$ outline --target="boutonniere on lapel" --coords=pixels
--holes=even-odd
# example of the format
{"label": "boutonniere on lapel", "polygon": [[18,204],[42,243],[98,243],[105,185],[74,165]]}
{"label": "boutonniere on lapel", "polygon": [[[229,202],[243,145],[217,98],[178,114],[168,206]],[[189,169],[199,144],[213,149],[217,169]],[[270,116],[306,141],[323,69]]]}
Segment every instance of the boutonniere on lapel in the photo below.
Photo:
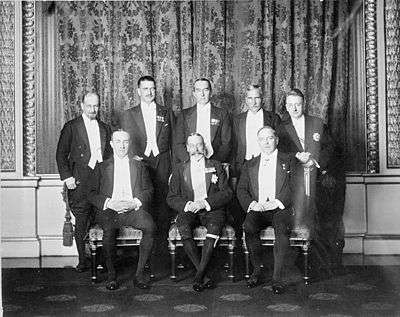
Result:
{"label": "boutonniere on lapel", "polygon": [[163,116],[161,116],[157,115],[156,117],[156,121],[159,122],[164,122],[165,120]]}
{"label": "boutonniere on lapel", "polygon": [[211,183],[216,184],[218,180],[218,176],[216,174],[212,174],[211,179]]}
{"label": "boutonniere on lapel", "polygon": [[219,125],[220,121],[221,120],[217,119],[211,118],[211,125],[215,125],[213,126],[218,125]]}
{"label": "boutonniere on lapel", "polygon": [[320,134],[318,133],[314,133],[313,135],[313,139],[315,142],[319,142],[320,140]]}

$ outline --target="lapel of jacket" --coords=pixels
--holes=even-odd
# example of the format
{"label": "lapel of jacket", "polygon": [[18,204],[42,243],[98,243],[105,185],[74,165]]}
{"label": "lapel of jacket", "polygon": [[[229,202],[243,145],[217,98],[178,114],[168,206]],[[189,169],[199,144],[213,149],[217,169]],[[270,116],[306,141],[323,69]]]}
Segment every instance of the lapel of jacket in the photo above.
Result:
{"label": "lapel of jacket", "polygon": [[312,142],[313,142],[313,133],[315,128],[311,119],[308,115],[305,115],[305,150],[314,154],[315,155]]}
{"label": "lapel of jacket", "polygon": [[[291,120],[291,118],[289,123],[285,124],[285,128],[288,133],[290,137],[297,147],[299,151],[304,151],[304,150],[298,137],[297,133]],[[306,131],[306,128],[305,129]]]}
{"label": "lapel of jacket", "polygon": [[188,193],[189,193],[189,199],[192,200],[194,199],[194,193],[191,179],[191,175],[190,160],[188,160],[188,161],[184,163],[182,174],[184,183],[186,185]]}
{"label": "lapel of jacket", "polygon": [[[244,147],[244,151],[246,151],[247,144],[246,139],[246,130],[247,114],[249,110],[245,112],[239,117],[239,133],[240,133],[239,137],[241,140]],[[244,154],[246,154],[245,152]]]}
{"label": "lapel of jacket", "polygon": [[256,199],[254,200],[258,201],[259,199],[259,185],[258,176],[260,164],[260,159],[261,155],[258,156],[258,157],[254,159],[254,163],[249,170],[249,176],[253,191],[254,195]]}
{"label": "lapel of jacket", "polygon": [[114,178],[114,159],[112,158],[111,157],[109,161],[107,161],[107,164],[104,169],[104,176],[107,181],[102,183],[104,184],[104,186],[107,186],[104,191],[109,197],[112,197],[113,192]]}
{"label": "lapel of jacket", "polygon": [[206,171],[205,172],[206,190],[207,194],[208,194],[211,182],[211,178],[214,173],[215,172],[207,172],[207,169],[210,168],[215,168],[215,166],[209,161],[211,160],[205,159],[205,167]]}
{"label": "lapel of jacket", "polygon": [[134,164],[133,158],[129,160],[130,175],[131,189],[132,193],[132,197],[135,197],[135,190],[138,179],[138,173],[137,168]]}
{"label": "lapel of jacket", "polygon": [[188,135],[197,131],[197,105],[195,105],[187,110],[186,120],[188,129]]}
{"label": "lapel of jacket", "polygon": [[77,126],[77,130],[82,139],[84,140],[86,147],[90,153],[90,144],[89,140],[88,135],[84,121],[82,115],[79,119]]}
{"label": "lapel of jacket", "polygon": [[[271,123],[269,119],[268,121],[269,118],[269,115],[268,115],[266,110],[262,108],[261,111],[262,109],[263,119],[263,124],[264,126],[269,125],[270,127]],[[273,126],[272,128],[274,128]]]}
{"label": "lapel of jacket", "polygon": [[[157,103],[156,106],[156,119],[155,117],[156,123],[156,138],[157,140],[162,129],[162,126],[166,123],[167,119],[165,116],[165,113],[161,107]],[[164,119],[161,119],[162,118]]]}
{"label": "lapel of jacket", "polygon": [[138,128],[138,132],[142,134],[143,137],[146,141],[147,134],[146,136],[146,132],[143,115],[141,108],[141,105],[139,104],[138,106],[133,108],[131,113],[132,117],[133,118],[131,119],[135,121]]}
{"label": "lapel of jacket", "polygon": [[101,143],[101,152],[103,156],[105,150],[106,134],[106,130],[101,121],[99,120],[97,120],[99,128],[100,139]]}
{"label": "lapel of jacket", "polygon": [[287,165],[285,161],[282,157],[281,152],[278,151],[276,166],[276,173],[275,192],[275,196],[277,196],[280,192],[281,191],[285,180],[286,174],[286,169],[290,167],[285,165]]}
{"label": "lapel of jacket", "polygon": [[[210,111],[210,122],[209,121],[210,127],[210,141],[211,143],[214,139],[217,132],[219,126],[220,125],[222,124],[221,119],[219,115],[219,109],[211,104]],[[219,120],[219,125],[210,123],[214,121],[213,120],[213,119]]]}

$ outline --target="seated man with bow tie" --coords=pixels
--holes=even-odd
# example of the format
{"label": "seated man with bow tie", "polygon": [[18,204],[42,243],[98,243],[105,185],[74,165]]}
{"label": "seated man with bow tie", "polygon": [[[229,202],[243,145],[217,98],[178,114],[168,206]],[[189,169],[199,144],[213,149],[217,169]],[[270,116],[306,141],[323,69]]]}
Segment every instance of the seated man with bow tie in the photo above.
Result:
{"label": "seated man with bow tie", "polygon": [[142,231],[142,238],[139,250],[139,258],[134,281],[137,287],[143,289],[150,288],[144,277],[144,268],[150,254],[153,244],[155,225],[149,209],[153,193],[153,186],[147,169],[141,161],[129,159],[128,154],[130,142],[130,137],[128,133],[122,130],[117,130],[112,135],[111,145],[114,151],[114,157],[103,162],[95,169],[90,178],[90,185],[88,199],[97,209],[96,221],[103,227],[103,247],[108,272],[107,289],[114,290],[119,288],[114,265],[116,256],[116,234],[118,229],[123,226],[132,226]]}
{"label": "seated man with bow tie", "polygon": [[272,223],[275,232],[274,259],[274,269],[272,279],[272,285],[274,293],[279,294],[284,292],[284,286],[282,282],[282,273],[285,255],[289,247],[289,237],[292,218],[292,173],[295,169],[294,165],[296,161],[289,155],[278,151],[277,146],[279,140],[274,129],[268,126],[265,126],[258,131],[257,136],[258,143],[261,151],[260,155],[248,161],[244,164],[237,188],[237,197],[242,207],[247,213],[243,226],[252,264],[254,269],[252,275],[246,285],[251,288],[260,284],[261,280],[262,250],[261,251],[260,231]]}
{"label": "seated man with bow tie", "polygon": [[[197,133],[192,133],[187,140],[187,150],[190,156],[190,160],[179,164],[174,171],[171,178],[169,192],[167,196],[167,202],[169,206],[178,212],[177,221],[177,226],[183,241],[183,246],[185,251],[197,270],[194,281],[193,289],[199,292],[207,288],[214,288],[214,283],[206,273],[212,254],[221,233],[226,218],[224,206],[232,199],[232,192],[228,185],[227,177],[220,162],[206,158],[204,140],[202,136]],[[206,239],[202,248],[202,253],[200,257],[192,235],[193,228],[200,223],[206,227],[207,231]]]}

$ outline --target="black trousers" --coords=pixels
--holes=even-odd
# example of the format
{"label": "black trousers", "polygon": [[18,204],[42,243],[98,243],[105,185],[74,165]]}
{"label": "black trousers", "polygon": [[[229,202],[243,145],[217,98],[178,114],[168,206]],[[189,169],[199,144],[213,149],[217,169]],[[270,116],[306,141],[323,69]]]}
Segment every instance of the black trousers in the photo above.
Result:
{"label": "black trousers", "polygon": [[88,188],[87,183],[89,172],[90,174],[92,170],[87,166],[82,166],[84,167],[75,168],[73,173],[77,183],[77,187],[72,190],[68,190],[68,198],[71,211],[75,218],[75,230],[74,235],[78,253],[79,259],[79,263],[83,264],[85,260],[85,244],[84,239],[91,224],[94,219],[95,215],[94,209],[87,199],[87,192]]}
{"label": "black trousers", "polygon": [[153,243],[155,229],[155,225],[151,215],[142,209],[119,214],[113,210],[109,209],[103,211],[99,211],[96,216],[96,220],[101,226],[103,230],[103,247],[106,264],[108,271],[108,278],[111,280],[116,278],[115,264],[116,254],[116,235],[119,228],[123,226],[131,226],[141,230],[143,235],[142,236],[141,244],[139,250],[139,258],[136,273],[137,277],[143,274],[144,267],[150,254]]}
{"label": "black trousers", "polygon": [[277,209],[273,211],[261,212],[252,211],[246,214],[246,218],[243,224],[243,229],[246,236],[246,243],[250,252],[250,256],[254,269],[254,274],[260,274],[260,267],[262,263],[262,249],[259,235],[261,230],[272,224],[274,228],[275,234],[274,257],[274,265],[273,280],[278,281],[282,279],[282,273],[286,254],[289,248],[289,242],[290,230],[292,223],[292,217],[291,210],[285,209],[283,210]]}

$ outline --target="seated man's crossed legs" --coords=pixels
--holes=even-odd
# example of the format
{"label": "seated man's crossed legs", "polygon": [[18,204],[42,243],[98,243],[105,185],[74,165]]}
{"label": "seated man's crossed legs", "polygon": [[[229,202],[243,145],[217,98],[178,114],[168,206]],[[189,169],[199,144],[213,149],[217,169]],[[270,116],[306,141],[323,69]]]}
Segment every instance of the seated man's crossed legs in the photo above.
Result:
{"label": "seated man's crossed legs", "polygon": [[[212,263],[210,261],[219,238],[225,221],[225,210],[215,210],[212,211],[196,214],[189,212],[179,214],[177,221],[177,226],[182,238],[183,248],[196,269],[196,274],[194,280],[193,289],[196,291],[201,291],[205,289],[210,289],[215,287],[215,285],[211,275],[213,271]],[[206,227],[207,233],[202,250],[201,255],[199,254],[198,249],[193,238],[193,229],[200,224]]]}
{"label": "seated man's crossed legs", "polygon": [[139,249],[139,257],[137,267],[133,281],[136,286],[142,289],[148,289],[149,287],[144,275],[144,269],[151,252],[153,245],[155,228],[155,224],[150,214],[142,209],[135,211],[131,211],[119,214],[112,210],[108,209],[97,214],[97,220],[101,225],[103,229],[103,247],[108,275],[106,287],[109,289],[118,289],[118,285],[115,267],[116,255],[116,235],[118,229],[124,226],[131,226],[142,231],[142,237]]}
{"label": "seated man's crossed legs", "polygon": [[247,282],[247,286],[251,288],[261,284],[262,277],[261,266],[263,262],[262,256],[263,252],[260,237],[260,232],[268,226],[272,224],[275,232],[274,257],[274,268],[272,278],[272,285],[274,293],[280,293],[284,292],[284,286],[282,280],[282,274],[284,266],[285,256],[289,248],[289,244],[290,230],[292,222],[292,216],[289,211],[285,209],[286,210],[279,210],[263,212],[252,211],[248,213],[243,224],[243,229],[245,233],[246,243],[250,253],[250,257],[253,267],[253,272],[250,278]]}

